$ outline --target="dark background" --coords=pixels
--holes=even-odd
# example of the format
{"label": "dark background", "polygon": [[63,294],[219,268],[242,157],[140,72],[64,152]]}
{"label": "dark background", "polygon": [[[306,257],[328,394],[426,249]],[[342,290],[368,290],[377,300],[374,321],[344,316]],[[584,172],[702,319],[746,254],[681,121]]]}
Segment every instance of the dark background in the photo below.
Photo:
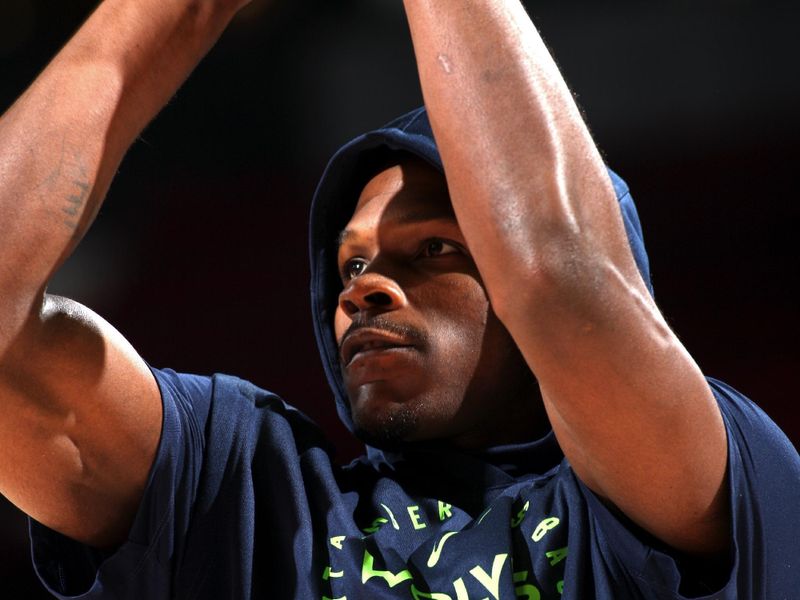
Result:
{"label": "dark background", "polygon": [[[347,139],[418,105],[421,98],[401,3],[396,0],[256,0],[237,20],[214,51],[129,152],[93,229],[50,288],[82,301],[116,325],[151,364],[199,373],[230,372],[276,391],[329,428],[345,459],[358,450],[337,422],[313,341],[307,295],[307,214],[312,191],[329,155]],[[795,226],[799,223],[796,199],[800,90],[797,73],[799,4],[787,1],[705,0],[659,2],[542,0],[527,3],[579,100],[607,161],[629,181],[643,220],[657,298],[664,313],[706,373],[725,380],[755,399],[798,444],[800,424],[792,382],[800,363]],[[97,3],[89,0],[2,0],[0,7],[0,109],[9,106]],[[24,517],[0,499],[0,598],[42,598],[30,570]]]}

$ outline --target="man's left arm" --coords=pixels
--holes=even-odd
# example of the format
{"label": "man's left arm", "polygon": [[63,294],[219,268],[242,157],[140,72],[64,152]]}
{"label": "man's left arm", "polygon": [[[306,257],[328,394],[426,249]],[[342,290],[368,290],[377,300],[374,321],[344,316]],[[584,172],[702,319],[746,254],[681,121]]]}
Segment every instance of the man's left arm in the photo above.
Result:
{"label": "man's left arm", "polygon": [[730,519],[725,499],[726,435],[720,411],[701,371],[660,314],[639,273],[629,247],[615,194],[605,167],[569,91],[533,24],[518,0],[405,0],[426,104],[443,161],[456,216],[482,276],[495,311],[510,332],[539,381],[549,418],[566,456],[583,482],[646,530],[678,550],[707,554],[725,549],[729,539]]}

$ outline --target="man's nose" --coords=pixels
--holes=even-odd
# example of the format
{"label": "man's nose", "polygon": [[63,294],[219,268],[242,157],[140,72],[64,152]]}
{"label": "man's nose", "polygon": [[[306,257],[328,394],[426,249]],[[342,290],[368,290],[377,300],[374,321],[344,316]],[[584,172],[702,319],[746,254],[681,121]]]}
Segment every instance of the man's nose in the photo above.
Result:
{"label": "man's nose", "polygon": [[393,279],[374,272],[360,275],[352,280],[339,295],[339,304],[344,313],[350,317],[362,311],[374,310],[378,312],[392,311],[404,307],[407,303],[406,297],[401,287]]}

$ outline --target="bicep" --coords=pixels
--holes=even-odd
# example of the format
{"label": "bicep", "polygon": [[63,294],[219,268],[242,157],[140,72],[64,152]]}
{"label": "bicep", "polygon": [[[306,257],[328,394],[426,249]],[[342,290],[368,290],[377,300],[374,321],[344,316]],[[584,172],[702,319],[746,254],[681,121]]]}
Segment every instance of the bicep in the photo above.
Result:
{"label": "bicep", "polygon": [[[640,280],[623,277],[611,267],[592,288],[576,295],[571,289],[568,302],[555,296],[546,308],[549,318],[526,328],[523,321],[509,327],[539,379],[545,404],[557,437],[575,471],[589,487],[651,533],[678,549],[701,552],[718,549],[726,540],[727,520],[724,511],[724,481],[727,456],[726,434],[717,404],[698,366],[668,326]],[[545,305],[551,300],[543,293]]]}
{"label": "bicep", "polygon": [[135,513],[160,436],[162,409],[158,387],[148,367],[120,334],[96,314],[77,303],[62,298],[46,297],[40,314],[31,316],[4,354],[0,366],[0,438],[4,447],[0,457],[0,491],[27,514],[49,527],[85,543],[103,547],[121,542]]}

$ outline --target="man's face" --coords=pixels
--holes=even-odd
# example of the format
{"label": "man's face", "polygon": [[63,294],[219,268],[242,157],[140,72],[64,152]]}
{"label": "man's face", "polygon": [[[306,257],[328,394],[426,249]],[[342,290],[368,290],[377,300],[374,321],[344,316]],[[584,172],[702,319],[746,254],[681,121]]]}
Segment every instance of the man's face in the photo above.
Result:
{"label": "man's face", "polygon": [[353,215],[341,236],[337,262],[343,283],[335,318],[335,335],[340,348],[340,361],[357,433],[369,443],[385,447],[416,441],[439,440],[470,448],[534,439],[542,429],[543,419],[536,382],[509,335],[492,312],[484,287],[454,215],[443,175],[420,161],[412,160],[379,172],[363,189]]}

